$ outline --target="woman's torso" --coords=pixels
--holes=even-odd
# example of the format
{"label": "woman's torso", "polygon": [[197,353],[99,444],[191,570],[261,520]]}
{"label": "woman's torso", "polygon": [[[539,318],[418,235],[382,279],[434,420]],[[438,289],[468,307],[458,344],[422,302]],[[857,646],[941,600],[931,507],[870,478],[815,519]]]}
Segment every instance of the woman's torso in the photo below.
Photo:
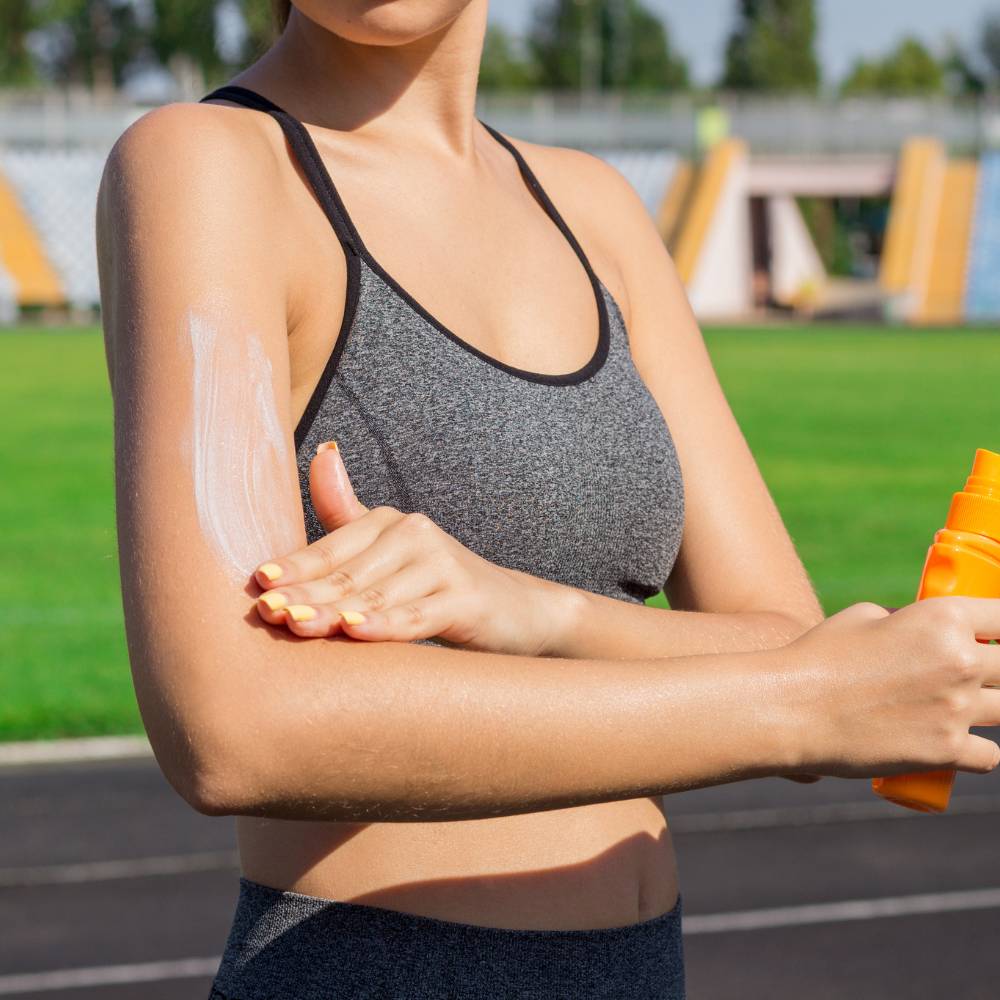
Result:
{"label": "woman's torso", "polygon": [[[296,276],[289,334],[293,413],[308,537],[319,537],[305,478],[317,442],[336,438],[355,490],[364,504],[423,510],[464,544],[494,562],[637,603],[662,586],[679,546],[683,493],[672,443],[661,413],[631,364],[612,232],[600,231],[577,213],[568,228],[600,283],[595,286],[566,235],[530,194],[509,150],[484,131],[487,178],[465,188],[438,181],[411,159],[405,171],[377,169],[363,151],[313,129],[343,202],[321,191],[324,211],[347,211],[346,237],[360,243],[360,254],[343,245],[306,185],[290,176],[288,225],[297,233],[289,272]],[[242,872],[255,882],[325,898],[364,903],[445,919],[503,927],[575,929],[625,925],[670,911],[678,897],[675,861],[660,798],[643,798],[512,816],[430,823],[321,823],[238,817]],[[279,129],[269,129],[277,157],[290,158]],[[263,115],[247,116],[246,128],[261,128]]]}

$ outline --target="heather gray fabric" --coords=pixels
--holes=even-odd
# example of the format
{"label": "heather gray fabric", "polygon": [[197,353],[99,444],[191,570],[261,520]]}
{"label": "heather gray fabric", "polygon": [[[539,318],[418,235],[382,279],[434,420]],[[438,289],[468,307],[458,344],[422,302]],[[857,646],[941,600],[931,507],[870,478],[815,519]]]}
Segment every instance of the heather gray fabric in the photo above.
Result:
{"label": "heather gray fabric", "polygon": [[684,515],[682,481],[674,445],[661,412],[633,364],[622,313],[516,147],[488,125],[481,123],[513,154],[527,185],[575,250],[591,281],[595,298],[595,354],[584,367],[569,375],[547,376],[507,366],[483,354],[438,322],[381,267],[364,245],[306,129],[290,115],[252,91],[230,85],[207,95],[248,103],[272,114],[280,122],[346,253],[348,280],[344,319],[326,367],[295,434],[308,540],[323,535],[309,497],[308,470],[318,442],[336,439],[357,496],[366,506],[390,505],[406,512],[420,510],[472,551],[497,564],[625,601],[641,602],[663,588],[679,549]]}
{"label": "heather gray fabric", "polygon": [[612,296],[601,286],[610,318],[608,356],[589,379],[561,386],[526,380],[499,369],[454,343],[411,308],[362,259],[357,310],[338,365],[298,450],[309,539],[320,538],[323,532],[308,501],[307,474],[317,443],[335,438],[360,501],[370,507],[385,503],[404,511],[421,510],[464,545],[495,563],[622,600],[641,601],[662,589],[679,545],[682,514],[680,480],[675,453],[660,411],[631,363],[622,317]]}
{"label": "heather gray fabric", "polygon": [[685,993],[680,897],[672,910],[648,920],[620,927],[577,930],[532,930],[497,928],[444,920],[366,905],[335,901],[274,889],[243,878],[232,928],[208,1000],[683,1000]]}

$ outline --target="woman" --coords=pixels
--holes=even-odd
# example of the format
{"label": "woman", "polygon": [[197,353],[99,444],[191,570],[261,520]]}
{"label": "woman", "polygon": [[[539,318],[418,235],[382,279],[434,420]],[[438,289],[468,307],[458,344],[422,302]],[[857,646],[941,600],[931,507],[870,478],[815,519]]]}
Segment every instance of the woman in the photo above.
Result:
{"label": "woman", "polygon": [[[126,624],[137,697],[160,766],[180,794],[201,813],[237,816],[242,872],[238,905],[212,995],[217,998],[456,997],[678,998],[684,995],[679,888],[661,795],[765,774],[867,776],[941,765],[988,772],[1000,750],[968,727],[1000,722],[1000,652],[974,639],[1000,635],[1000,601],[942,598],[888,613],[864,603],[826,620],[723,396],[667,252],[633,189],[598,157],[508,138],[473,115],[487,0],[298,0],[274,45],[232,83],[198,103],[158,107],[127,128],[109,157],[99,197],[97,226],[108,363],[115,403],[118,521]],[[663,585],[671,611],[643,604]]]}

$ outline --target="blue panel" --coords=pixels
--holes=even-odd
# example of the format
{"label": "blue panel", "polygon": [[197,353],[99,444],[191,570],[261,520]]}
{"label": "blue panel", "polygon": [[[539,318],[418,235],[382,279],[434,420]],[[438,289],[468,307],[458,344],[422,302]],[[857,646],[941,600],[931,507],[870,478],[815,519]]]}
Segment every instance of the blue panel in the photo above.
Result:
{"label": "blue panel", "polygon": [[673,178],[679,163],[679,158],[676,153],[668,150],[657,150],[653,151],[622,149],[594,149],[588,151],[602,158],[622,173],[636,190],[650,214],[655,217],[660,204]]}
{"label": "blue panel", "polygon": [[973,221],[973,227],[965,296],[965,314],[967,319],[986,321],[1000,320],[1000,152],[988,152],[981,158]]}

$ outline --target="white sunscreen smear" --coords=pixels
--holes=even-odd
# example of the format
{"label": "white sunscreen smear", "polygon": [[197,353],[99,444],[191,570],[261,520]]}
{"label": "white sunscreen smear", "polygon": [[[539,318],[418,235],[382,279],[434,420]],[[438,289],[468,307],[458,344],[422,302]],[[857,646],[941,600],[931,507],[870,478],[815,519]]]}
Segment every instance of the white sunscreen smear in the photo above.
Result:
{"label": "white sunscreen smear", "polygon": [[278,416],[273,389],[271,364],[259,339],[251,334],[238,337],[220,337],[211,323],[193,311],[188,312],[188,325],[193,357],[192,469],[197,512],[201,529],[235,581],[244,583],[262,561],[282,555],[296,548],[282,501],[288,489],[289,450]]}

